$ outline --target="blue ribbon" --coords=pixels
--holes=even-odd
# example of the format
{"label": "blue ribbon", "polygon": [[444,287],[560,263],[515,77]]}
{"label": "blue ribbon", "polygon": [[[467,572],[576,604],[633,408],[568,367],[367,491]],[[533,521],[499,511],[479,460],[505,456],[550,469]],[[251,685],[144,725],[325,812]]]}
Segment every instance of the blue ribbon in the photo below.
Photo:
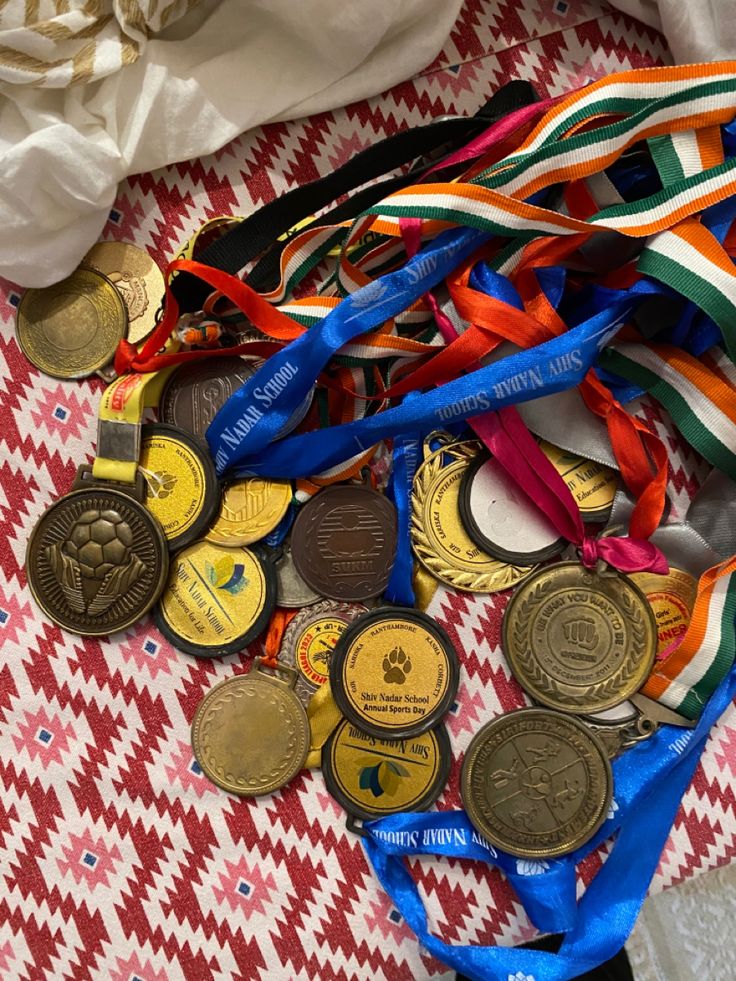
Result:
{"label": "blue ribbon", "polygon": [[415,432],[399,436],[394,439],[392,473],[386,492],[394,502],[397,512],[397,549],[389,582],[384,595],[387,601],[402,606],[413,607],[415,598],[412,579],[413,567],[410,542],[411,492],[421,450],[422,442],[421,433]]}
{"label": "blue ribbon", "polygon": [[[568,858],[548,861],[545,868],[531,867],[472,839],[472,829],[463,812],[394,815],[365,825],[364,845],[379,880],[423,946],[442,961],[477,981],[506,981],[520,972],[529,981],[566,981],[605,962],[623,946],[635,922],[679,806],[707,740],[709,730],[736,695],[736,667],[710,698],[695,730],[666,726],[613,762],[615,805],[597,835],[583,848]],[[532,919],[539,928],[567,934],[557,955],[533,950],[446,944],[429,932],[424,906],[401,856],[419,853],[483,859],[505,871]],[[575,863],[602,841],[616,834],[611,854],[575,908],[569,897]]]}

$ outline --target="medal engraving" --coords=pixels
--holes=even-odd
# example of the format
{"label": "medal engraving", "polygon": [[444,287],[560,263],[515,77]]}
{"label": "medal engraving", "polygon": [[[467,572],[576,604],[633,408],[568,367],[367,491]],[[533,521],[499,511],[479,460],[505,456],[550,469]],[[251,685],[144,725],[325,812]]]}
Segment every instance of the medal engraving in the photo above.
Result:
{"label": "medal engraving", "polygon": [[523,709],[506,715],[488,724],[473,738],[464,760],[461,781],[463,803],[473,824],[492,844],[520,857],[555,857],[573,851],[592,836],[604,820],[611,799],[612,777],[606,753],[595,737],[577,720],[545,710]]}
{"label": "medal engraving", "polygon": [[195,363],[180,367],[169,380],[161,398],[160,409],[161,421],[203,438],[214,417],[230,396],[254,375],[256,364],[237,358],[208,358],[204,363]]}
{"label": "medal engraving", "polygon": [[157,311],[165,290],[163,273],[146,251],[128,243],[116,242],[103,242],[93,246],[82,261],[84,265],[93,268],[106,276],[120,293],[128,313],[128,340],[134,344],[140,343],[154,329]]}
{"label": "medal engraving", "polygon": [[625,700],[645,682],[653,663],[655,651],[655,625],[650,609],[643,595],[627,578],[611,572],[601,576],[575,563],[561,563],[537,572],[514,595],[507,608],[503,623],[504,649],[511,668],[518,681],[533,698],[551,707],[584,714],[600,711]]}
{"label": "medal engraving", "polygon": [[697,581],[687,573],[671,567],[667,575],[658,575],[651,573],[634,573],[630,578],[644,593],[653,611],[657,627],[657,654],[660,655],[682,635],[688,628],[697,593]]}
{"label": "medal engraving", "polygon": [[246,478],[229,483],[223,490],[219,512],[204,537],[209,541],[226,546],[244,546],[260,540],[271,532],[285,516],[292,499],[291,483],[266,480],[259,478]]}

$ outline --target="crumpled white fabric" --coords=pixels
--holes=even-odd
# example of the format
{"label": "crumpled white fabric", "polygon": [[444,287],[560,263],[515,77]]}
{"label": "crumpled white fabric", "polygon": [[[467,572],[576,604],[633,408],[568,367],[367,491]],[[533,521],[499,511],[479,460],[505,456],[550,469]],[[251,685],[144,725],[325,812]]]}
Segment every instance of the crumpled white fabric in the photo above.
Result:
{"label": "crumpled white fabric", "polygon": [[[12,7],[3,4],[0,37],[0,276],[24,286],[43,286],[56,282],[72,271],[100,233],[115,198],[118,183],[123,177],[215,151],[246,129],[271,121],[296,118],[366,98],[414,75],[436,57],[457,16],[462,0],[373,0],[369,3],[336,3],[330,0],[204,0],[196,6],[167,2],[162,6],[174,8],[166,26],[157,34],[155,15],[131,28],[123,23],[134,6],[152,16],[163,0],[67,0],[61,8],[78,7],[118,19],[105,21],[112,45],[122,36],[137,44],[136,60],[121,65],[99,51],[89,80],[66,85],[57,71],[57,85],[44,87],[3,69]],[[26,51],[48,59],[48,37],[28,37]]]}
{"label": "crumpled white fabric", "polygon": [[612,5],[664,34],[676,63],[683,64],[724,60],[736,57],[736,20],[733,0],[610,0]]}

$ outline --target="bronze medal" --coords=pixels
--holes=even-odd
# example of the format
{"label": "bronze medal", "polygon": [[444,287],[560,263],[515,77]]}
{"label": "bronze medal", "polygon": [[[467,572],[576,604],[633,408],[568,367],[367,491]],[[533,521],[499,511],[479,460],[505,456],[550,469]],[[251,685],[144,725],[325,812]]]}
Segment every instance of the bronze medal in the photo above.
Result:
{"label": "bronze medal", "polygon": [[452,760],[449,741],[444,726],[440,725],[420,735],[402,740],[387,740],[368,735],[348,721],[342,721],[322,750],[322,770],[329,793],[354,817],[370,820],[398,812],[426,810],[438,799],[447,781]]}
{"label": "bronze medal", "polygon": [[697,581],[684,571],[671,567],[667,576],[644,572],[634,574],[629,577],[643,592],[652,608],[657,626],[657,655],[660,655],[682,635],[688,628],[697,593]]}
{"label": "bronze medal", "polygon": [[146,251],[131,244],[113,241],[99,243],[93,246],[82,261],[85,266],[90,267],[104,274],[120,293],[128,313],[128,340],[136,346],[151,333],[156,323],[157,314],[164,295],[165,286],[163,273]]}
{"label": "bronze medal", "polygon": [[263,538],[276,528],[288,510],[292,499],[292,488],[289,482],[275,481],[254,477],[233,480],[224,487],[218,513],[204,536],[208,541],[228,547],[235,547],[249,545]]}
{"label": "bronze medal", "polygon": [[275,575],[271,562],[262,559],[252,550],[245,548],[226,548],[200,540],[172,557],[168,581],[154,613],[157,625],[170,642],[180,650],[201,657],[221,657],[241,651],[265,629],[275,607]]}
{"label": "bronze medal", "polygon": [[558,556],[567,544],[544,513],[531,502],[495,458],[482,453],[466,468],[461,484],[459,498],[460,515],[466,531],[475,544],[490,556],[504,562],[529,566]]}
{"label": "bronze medal", "polygon": [[453,703],[459,682],[459,665],[456,653],[448,636],[435,620],[418,611],[399,607],[384,607],[365,614],[354,621],[339,639],[330,659],[329,671],[331,690],[337,706],[348,720],[367,733],[385,739],[397,739],[420,734],[438,723]]}
{"label": "bronze medal", "polygon": [[262,667],[261,659],[257,658],[252,670],[247,674],[230,678],[213,687],[198,706],[192,725],[192,745],[196,759],[205,775],[216,785],[233,794],[250,797],[270,794],[291,781],[305,764],[310,742],[310,729],[305,709],[293,691],[294,673],[291,669],[279,667],[277,675],[269,673]]}
{"label": "bronze medal", "polygon": [[205,446],[186,432],[161,424],[149,424],[142,427],[139,469],[146,483],[146,506],[156,517],[162,526],[171,550],[182,548],[198,538],[207,527],[217,507],[219,496],[219,485],[212,460]]}
{"label": "bronze medal", "polygon": [[61,282],[43,289],[30,289],[25,292],[18,307],[16,326],[18,342],[28,360],[47,375],[64,379],[74,379],[89,376],[102,369],[113,360],[118,343],[125,337],[127,326],[127,312],[121,296],[110,281],[98,271],[81,267]]}
{"label": "bronze medal", "polygon": [[590,839],[605,820],[612,796],[612,773],[606,753],[597,738],[577,719],[544,709],[522,709],[507,714],[487,724],[473,738],[465,755],[461,777],[461,793],[464,806],[473,825],[490,843],[515,856],[533,858],[557,857],[572,852]]}
{"label": "bronze medal", "polygon": [[74,490],[51,505],[41,517],[32,532],[26,553],[26,570],[30,588],[37,603],[53,622],[71,632],[91,636],[107,635],[127,628],[141,618],[156,602],[165,584],[168,570],[168,555],[166,539],[159,523],[141,503],[120,490],[94,485]]}
{"label": "bronze medal", "polygon": [[539,447],[565,481],[578,506],[583,522],[606,522],[610,515],[620,480],[616,471],[602,464],[588,460],[566,451],[544,440],[539,440]]}
{"label": "bronze medal", "polygon": [[460,487],[465,473],[480,451],[480,444],[476,441],[452,442],[429,454],[417,471],[412,491],[411,544],[416,557],[433,577],[460,590],[490,593],[507,589],[519,583],[531,573],[535,567],[511,564],[492,557],[471,540],[461,520],[459,510]]}
{"label": "bronze medal", "polygon": [[288,609],[299,609],[313,605],[323,599],[306,584],[295,568],[292,555],[290,542],[287,538],[281,545],[281,552],[276,561],[275,565],[277,585],[277,606]]}
{"label": "bronze medal", "polygon": [[161,421],[203,438],[210,424],[219,410],[233,393],[254,375],[258,362],[247,362],[237,357],[217,357],[179,367],[169,380],[161,397],[160,408]]}
{"label": "bronze medal", "polygon": [[393,504],[383,495],[367,487],[355,485],[340,485],[322,490],[303,506],[295,521],[291,537],[293,559],[298,572],[307,584],[321,595],[335,600],[362,601],[379,596],[387,586],[395,557],[397,537],[396,514]]}
{"label": "bronze medal", "polygon": [[298,674],[295,690],[306,706],[313,695],[328,680],[330,657],[340,637],[351,622],[368,610],[361,604],[340,603],[332,600],[326,600],[300,611],[289,624],[284,633],[279,661],[295,668]]}
{"label": "bronze medal", "polygon": [[512,671],[523,688],[538,702],[564,711],[588,715],[614,706],[636,692],[646,680],[653,664],[656,650],[656,628],[653,615],[644,595],[628,578],[610,569],[601,574],[567,561],[539,570],[516,591],[508,605],[503,620],[504,651]]}

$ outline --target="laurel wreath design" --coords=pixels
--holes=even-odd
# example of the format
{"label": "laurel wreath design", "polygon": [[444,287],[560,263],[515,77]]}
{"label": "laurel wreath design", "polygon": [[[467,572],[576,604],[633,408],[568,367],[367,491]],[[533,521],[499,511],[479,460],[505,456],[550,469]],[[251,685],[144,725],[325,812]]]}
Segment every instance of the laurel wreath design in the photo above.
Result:
{"label": "laurel wreath design", "polygon": [[520,583],[534,571],[535,567],[512,565],[489,558],[489,572],[482,572],[458,569],[447,554],[438,554],[430,539],[425,522],[425,502],[431,497],[432,491],[441,473],[446,467],[446,457],[469,464],[477,455],[481,447],[480,442],[471,440],[450,443],[429,454],[416,472],[411,497],[411,541],[414,554],[434,577],[458,589],[466,591],[491,593],[507,589]]}
{"label": "laurel wreath design", "polygon": [[517,678],[525,688],[555,701],[562,708],[583,708],[587,711],[603,707],[612,698],[621,701],[638,689],[643,680],[641,655],[646,648],[646,628],[641,609],[624,590],[619,599],[624,609],[631,634],[631,641],[628,645],[628,655],[619,669],[603,681],[589,685],[582,694],[575,694],[549,675],[533,655],[530,635],[533,611],[555,586],[554,580],[548,579],[540,582],[518,601],[518,610],[513,610],[512,645],[507,645],[507,655]]}

